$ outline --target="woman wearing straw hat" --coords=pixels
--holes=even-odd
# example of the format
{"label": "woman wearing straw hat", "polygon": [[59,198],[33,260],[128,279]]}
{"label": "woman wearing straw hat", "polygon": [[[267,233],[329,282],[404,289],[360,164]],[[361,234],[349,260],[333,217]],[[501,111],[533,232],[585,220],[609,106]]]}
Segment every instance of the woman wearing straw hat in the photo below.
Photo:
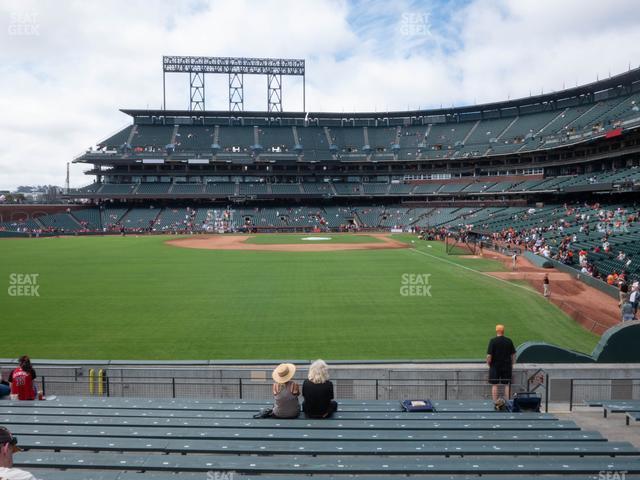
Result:
{"label": "woman wearing straw hat", "polygon": [[272,373],[272,377],[275,383],[273,385],[272,390],[274,397],[274,403],[273,416],[280,418],[294,418],[298,417],[300,410],[298,399],[300,392],[299,384],[292,380],[295,374],[296,368],[294,364],[288,363],[282,363]]}
{"label": "woman wearing straw hat", "polygon": [[255,416],[257,418],[274,417],[279,418],[294,418],[298,417],[300,410],[298,399],[300,392],[298,384],[292,380],[295,374],[296,368],[294,364],[288,363],[283,363],[277,366],[272,373],[273,382],[272,391],[274,398],[274,405],[272,409],[265,409]]}

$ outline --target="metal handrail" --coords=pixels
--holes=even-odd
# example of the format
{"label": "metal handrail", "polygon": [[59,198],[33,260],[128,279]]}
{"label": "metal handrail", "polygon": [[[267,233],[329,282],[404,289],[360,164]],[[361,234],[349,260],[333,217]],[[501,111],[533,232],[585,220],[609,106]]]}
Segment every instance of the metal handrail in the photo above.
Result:
{"label": "metal handrail", "polygon": [[[73,379],[66,377],[53,375],[40,377],[41,388],[44,395],[49,391],[58,394],[63,390],[73,390],[76,395],[80,393],[91,396],[141,396],[145,397],[162,396],[179,397],[181,392],[188,396],[203,397],[220,395],[231,398],[247,398],[247,392],[254,393],[253,398],[269,399],[272,395],[270,387],[272,382],[266,379],[254,380],[245,378],[213,379],[172,377],[152,378],[138,377],[112,378],[104,373],[83,378]],[[334,379],[337,397],[367,400],[382,399],[396,400],[398,395],[403,398],[418,397],[446,400],[461,395],[467,399],[489,398],[489,384],[483,380],[438,379],[434,380],[384,380],[367,378],[369,379]],[[514,391],[526,390],[526,385],[515,383],[511,385]],[[143,395],[126,395],[130,390]],[[209,389],[209,393],[202,393],[202,388]]]}
{"label": "metal handrail", "polygon": [[[569,410],[572,411],[575,405],[585,405],[588,400],[584,397],[588,397],[594,392],[599,391],[593,387],[600,387],[608,390],[607,394],[602,393],[594,396],[593,400],[613,401],[618,400],[640,400],[640,378],[570,378],[569,381]],[[626,393],[631,395],[625,395],[625,398],[611,398],[615,395],[612,390],[616,387],[624,387],[628,389]],[[616,386],[616,382],[622,383]]]}

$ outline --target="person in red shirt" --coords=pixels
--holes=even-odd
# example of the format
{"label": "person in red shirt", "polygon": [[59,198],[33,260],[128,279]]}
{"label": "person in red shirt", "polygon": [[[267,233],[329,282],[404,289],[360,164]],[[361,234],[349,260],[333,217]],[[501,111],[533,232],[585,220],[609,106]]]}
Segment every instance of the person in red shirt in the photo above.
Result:
{"label": "person in red shirt", "polygon": [[31,364],[30,359],[27,355],[22,355],[19,360],[19,366],[10,373],[9,382],[11,385],[11,395],[17,395],[18,400],[35,400],[37,393],[37,389],[34,382],[36,378],[36,373]]}

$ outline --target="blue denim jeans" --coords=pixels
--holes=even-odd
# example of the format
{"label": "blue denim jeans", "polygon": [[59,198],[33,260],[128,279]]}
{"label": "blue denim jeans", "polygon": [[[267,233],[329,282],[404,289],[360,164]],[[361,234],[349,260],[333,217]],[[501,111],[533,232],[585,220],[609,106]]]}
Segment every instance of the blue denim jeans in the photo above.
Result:
{"label": "blue denim jeans", "polygon": [[10,394],[10,386],[5,384],[0,384],[0,398],[2,397],[9,396]]}

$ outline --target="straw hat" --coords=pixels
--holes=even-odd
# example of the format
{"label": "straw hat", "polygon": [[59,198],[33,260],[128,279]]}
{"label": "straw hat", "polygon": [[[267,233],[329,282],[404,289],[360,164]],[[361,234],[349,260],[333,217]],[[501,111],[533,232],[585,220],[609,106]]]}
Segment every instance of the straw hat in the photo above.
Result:
{"label": "straw hat", "polygon": [[283,363],[277,366],[272,373],[272,377],[275,382],[281,384],[286,383],[292,379],[295,374],[296,368],[294,364],[288,363]]}

